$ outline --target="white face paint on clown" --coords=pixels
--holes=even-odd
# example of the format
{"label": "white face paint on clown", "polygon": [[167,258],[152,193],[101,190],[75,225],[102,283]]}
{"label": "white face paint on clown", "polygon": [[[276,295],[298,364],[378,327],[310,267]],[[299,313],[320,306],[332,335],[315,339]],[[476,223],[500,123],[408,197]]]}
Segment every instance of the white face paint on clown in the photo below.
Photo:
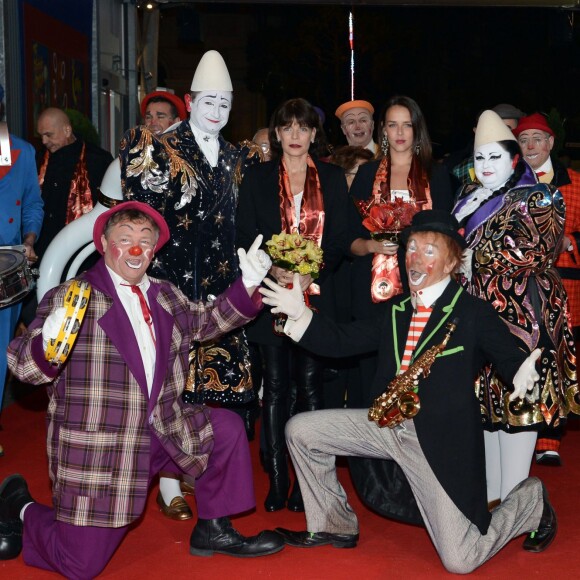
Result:
{"label": "white face paint on clown", "polygon": [[474,168],[476,176],[482,185],[492,191],[496,191],[506,183],[513,173],[514,169],[514,163],[508,152],[497,142],[494,142],[477,147],[474,152]]}
{"label": "white face paint on clown", "polygon": [[190,108],[190,119],[193,124],[202,131],[213,135],[217,135],[223,127],[227,124],[231,108],[232,98],[232,91],[202,91],[192,100],[186,94],[186,103]]}

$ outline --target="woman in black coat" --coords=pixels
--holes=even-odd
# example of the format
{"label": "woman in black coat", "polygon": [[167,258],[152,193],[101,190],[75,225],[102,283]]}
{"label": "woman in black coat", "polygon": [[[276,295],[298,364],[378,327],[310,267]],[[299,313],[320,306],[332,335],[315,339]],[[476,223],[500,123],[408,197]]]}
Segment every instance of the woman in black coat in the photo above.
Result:
{"label": "woman in black coat", "polygon": [[[417,209],[441,209],[451,211],[453,199],[450,179],[446,169],[432,161],[432,147],[424,116],[414,99],[404,96],[395,96],[390,99],[383,108],[378,126],[377,137],[384,155],[381,159],[368,162],[359,168],[350,190],[353,200],[348,206],[348,231],[350,250],[354,258],[351,270],[352,317],[357,320],[381,315],[386,301],[402,291],[407,282],[405,272],[400,277],[401,282],[397,290],[392,285],[398,274],[398,267],[391,273],[389,281],[384,280],[384,271],[372,276],[374,256],[399,257],[399,263],[404,265],[404,254],[396,244],[371,239],[371,232],[363,226],[361,215],[354,202],[390,203],[397,198],[415,205]],[[374,352],[359,357],[359,376],[351,382],[358,381],[359,388],[349,385],[349,393],[358,393],[359,400],[350,400],[349,407],[367,407],[371,399],[369,392],[377,367],[377,357]],[[389,287],[391,292],[381,291]]]}
{"label": "woman in black coat", "polygon": [[[258,233],[263,234],[265,243],[276,234],[297,232],[318,244],[323,252],[324,265],[316,281],[309,275],[300,275],[300,287],[307,294],[312,307],[333,316],[335,309],[335,296],[332,273],[338,266],[346,250],[346,222],[347,184],[341,168],[318,160],[313,154],[324,135],[319,117],[312,105],[303,99],[291,99],[280,106],[273,115],[270,126],[270,142],[277,159],[255,166],[247,171],[240,187],[237,223],[237,246],[248,248]],[[315,410],[323,407],[323,359],[293,344],[289,339],[274,332],[272,314],[266,309],[247,329],[248,340],[259,345],[263,364],[263,426],[265,434],[264,460],[270,479],[270,490],[265,502],[266,511],[274,511],[284,508],[288,500],[288,508],[294,511],[302,511],[303,507],[299,488],[296,482],[288,499],[289,479],[284,434],[284,427],[289,415],[290,381],[297,382],[297,411]],[[292,282],[292,271],[273,265],[269,275],[284,287]]]}

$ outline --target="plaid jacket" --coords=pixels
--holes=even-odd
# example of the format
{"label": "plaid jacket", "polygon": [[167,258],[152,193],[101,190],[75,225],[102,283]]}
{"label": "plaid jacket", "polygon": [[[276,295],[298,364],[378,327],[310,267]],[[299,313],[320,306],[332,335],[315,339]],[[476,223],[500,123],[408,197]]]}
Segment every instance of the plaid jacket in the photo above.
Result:
{"label": "plaid jacket", "polygon": [[182,404],[181,398],[188,367],[188,351],[191,340],[209,339],[249,321],[259,310],[238,280],[211,304],[192,303],[172,284],[152,279],[148,294],[156,335],[157,357],[151,396],[148,395],[143,363],[128,317],[118,298],[104,263],[102,259],[82,277],[91,283],[92,291],[85,317],[70,357],[60,370],[47,364],[44,358],[41,330],[46,317],[63,303],[68,283],[51,290],[39,305],[37,316],[26,333],[10,343],[8,358],[10,368],[21,381],[34,384],[47,384],[49,397],[47,451],[57,520],[80,526],[120,527],[129,524],[142,514],[146,502],[150,461],[150,439],[155,435],[172,458],[189,475],[197,477],[204,472],[213,447],[213,434],[209,408]]}
{"label": "plaid jacket", "polygon": [[571,268],[577,272],[561,272],[564,277],[580,279],[580,251],[579,247],[580,241],[580,173],[567,168],[555,160],[553,161],[554,173],[554,178],[551,182],[562,192],[566,206],[566,210],[565,233],[571,241],[573,249],[571,252],[565,251],[561,253],[555,265],[560,269]]}

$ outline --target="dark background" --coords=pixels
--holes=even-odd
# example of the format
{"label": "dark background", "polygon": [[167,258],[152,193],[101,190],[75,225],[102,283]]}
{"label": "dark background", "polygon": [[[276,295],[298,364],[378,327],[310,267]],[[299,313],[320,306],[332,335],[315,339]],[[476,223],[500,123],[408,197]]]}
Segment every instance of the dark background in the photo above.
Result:
{"label": "dark background", "polygon": [[[407,94],[418,102],[425,115],[437,155],[462,147],[469,139],[478,113],[499,103],[511,103],[529,114],[538,111],[549,113],[556,130],[565,130],[567,136],[560,135],[558,147],[569,144],[563,152],[580,159],[580,150],[571,145],[580,141],[580,13],[552,8],[507,8],[354,6],[353,10],[355,26],[355,97],[372,101],[378,114],[384,102],[393,94]],[[164,23],[177,22],[179,46],[184,50],[216,48],[219,30],[212,30],[213,42],[208,46],[205,23],[221,22],[230,35],[237,23],[245,22],[243,57],[246,63],[244,82],[248,90],[263,97],[265,104],[264,118],[256,120],[257,126],[266,124],[274,108],[285,99],[298,96],[306,98],[326,112],[326,132],[331,142],[342,145],[345,141],[333,112],[339,104],[350,99],[350,50],[348,40],[348,6],[336,5],[195,3],[178,5],[161,5],[160,54],[168,38]],[[163,66],[158,83],[163,86]]]}

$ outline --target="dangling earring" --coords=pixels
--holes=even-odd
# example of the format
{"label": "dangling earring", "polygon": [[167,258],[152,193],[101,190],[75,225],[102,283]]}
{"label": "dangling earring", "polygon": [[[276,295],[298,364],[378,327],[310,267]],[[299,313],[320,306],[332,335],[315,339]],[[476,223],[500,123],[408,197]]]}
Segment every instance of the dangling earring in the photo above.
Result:
{"label": "dangling earring", "polygon": [[381,149],[384,155],[386,156],[388,155],[389,145],[388,139],[386,135],[386,134],[383,133],[383,135],[381,143]]}
{"label": "dangling earring", "polygon": [[420,152],[420,145],[418,142],[415,146],[415,154],[418,156]]}

